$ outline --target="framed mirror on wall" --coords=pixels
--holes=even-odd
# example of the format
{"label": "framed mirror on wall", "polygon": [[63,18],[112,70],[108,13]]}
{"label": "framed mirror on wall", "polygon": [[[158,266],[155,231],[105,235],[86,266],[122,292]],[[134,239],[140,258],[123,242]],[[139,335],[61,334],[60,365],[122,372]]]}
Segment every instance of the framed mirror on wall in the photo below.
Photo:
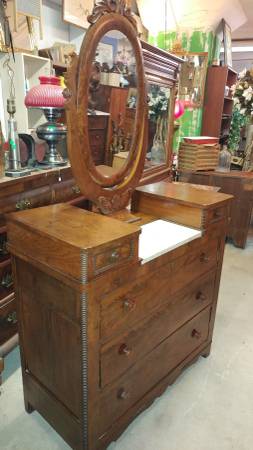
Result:
{"label": "framed mirror on wall", "polygon": [[208,53],[206,52],[194,53],[196,52],[179,52],[175,54],[181,57],[184,61],[182,64],[179,79],[179,85],[178,92],[179,98],[185,101],[186,105],[193,108],[199,108],[203,106],[204,95],[205,89],[205,84],[207,72],[208,62]]}

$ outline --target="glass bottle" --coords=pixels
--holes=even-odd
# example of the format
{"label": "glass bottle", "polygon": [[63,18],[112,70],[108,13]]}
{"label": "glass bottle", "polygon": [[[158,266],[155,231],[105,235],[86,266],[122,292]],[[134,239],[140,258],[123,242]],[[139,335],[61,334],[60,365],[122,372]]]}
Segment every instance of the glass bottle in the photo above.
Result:
{"label": "glass bottle", "polygon": [[230,171],[231,157],[231,153],[228,151],[227,146],[223,146],[223,147],[219,154],[219,160],[218,164],[217,171],[222,172],[228,172]]}

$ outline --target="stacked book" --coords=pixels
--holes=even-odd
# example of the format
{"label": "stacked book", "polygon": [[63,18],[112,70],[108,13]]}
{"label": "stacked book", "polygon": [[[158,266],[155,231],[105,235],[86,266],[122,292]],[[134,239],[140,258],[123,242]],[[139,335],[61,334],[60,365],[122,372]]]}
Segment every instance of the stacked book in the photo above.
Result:
{"label": "stacked book", "polygon": [[178,158],[178,168],[181,170],[191,170],[195,171],[202,170],[215,170],[218,165],[219,153],[220,149],[219,144],[212,141],[208,141],[208,138],[204,139],[199,139],[199,142],[197,139],[185,138],[180,146]]}

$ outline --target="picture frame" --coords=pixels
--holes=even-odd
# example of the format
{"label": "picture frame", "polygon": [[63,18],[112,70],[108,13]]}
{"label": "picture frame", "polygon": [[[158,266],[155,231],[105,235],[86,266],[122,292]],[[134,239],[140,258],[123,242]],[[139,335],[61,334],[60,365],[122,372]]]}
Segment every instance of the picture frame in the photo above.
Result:
{"label": "picture frame", "polygon": [[63,21],[71,24],[83,29],[87,29],[90,25],[87,18],[91,13],[93,9],[94,5],[94,0],[63,0]]}
{"label": "picture frame", "polygon": [[223,35],[224,55],[224,65],[228,66],[228,67],[232,68],[233,63],[232,58],[232,43],[231,32],[231,28],[227,22],[226,23],[225,19],[222,19],[222,29]]}

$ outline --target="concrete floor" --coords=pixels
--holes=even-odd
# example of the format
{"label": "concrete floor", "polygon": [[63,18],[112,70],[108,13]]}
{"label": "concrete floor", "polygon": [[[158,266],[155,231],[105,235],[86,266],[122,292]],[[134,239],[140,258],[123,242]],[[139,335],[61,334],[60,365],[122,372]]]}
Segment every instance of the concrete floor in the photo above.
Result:
{"label": "concrete floor", "polygon": [[[118,441],[109,445],[109,450],[253,450],[253,444],[253,264],[253,234],[244,250],[237,249],[231,244],[226,245],[225,256],[212,351],[209,359],[200,358],[197,363],[187,369],[172,387],[168,388],[164,395],[155,401],[153,405],[136,419],[128,428]],[[24,412],[18,350],[17,349],[6,358],[6,369],[3,375],[4,381],[1,387],[0,406],[0,450],[68,450],[68,446],[36,412],[30,415]]]}

